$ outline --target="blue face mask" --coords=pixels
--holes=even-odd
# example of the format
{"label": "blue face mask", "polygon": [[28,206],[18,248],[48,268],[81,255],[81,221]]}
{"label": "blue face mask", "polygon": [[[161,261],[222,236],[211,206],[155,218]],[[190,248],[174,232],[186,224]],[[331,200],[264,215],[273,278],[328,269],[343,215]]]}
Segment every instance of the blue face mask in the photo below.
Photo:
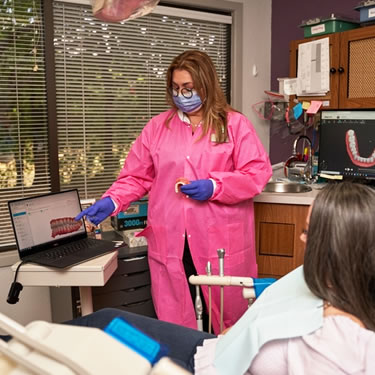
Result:
{"label": "blue face mask", "polygon": [[186,113],[190,113],[195,111],[196,110],[202,105],[202,101],[199,95],[193,89],[193,94],[191,98],[186,98],[181,94],[180,93],[177,97],[173,97],[173,100],[176,106],[182,111]]}

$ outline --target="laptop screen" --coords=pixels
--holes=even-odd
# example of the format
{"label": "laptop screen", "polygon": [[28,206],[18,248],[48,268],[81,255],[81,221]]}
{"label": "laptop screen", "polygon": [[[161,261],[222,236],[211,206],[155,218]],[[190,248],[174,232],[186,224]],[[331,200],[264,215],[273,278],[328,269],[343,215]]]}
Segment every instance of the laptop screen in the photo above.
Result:
{"label": "laptop screen", "polygon": [[8,202],[11,217],[15,236],[20,255],[27,255],[68,242],[72,239],[78,237],[86,237],[86,231],[83,219],[78,222],[73,219],[81,210],[80,202],[77,189],[56,193],[52,193]]}

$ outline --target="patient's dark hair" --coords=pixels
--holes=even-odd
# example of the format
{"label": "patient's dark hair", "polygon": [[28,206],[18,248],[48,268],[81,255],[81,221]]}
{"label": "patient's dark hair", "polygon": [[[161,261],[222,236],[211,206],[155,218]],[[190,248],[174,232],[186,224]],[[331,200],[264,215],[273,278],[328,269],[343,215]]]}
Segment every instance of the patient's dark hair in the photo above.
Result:
{"label": "patient's dark hair", "polygon": [[341,182],[336,184],[328,184],[317,196],[314,202],[309,224],[304,261],[304,274],[307,284],[312,292],[335,307],[353,315],[360,319],[367,328],[375,331],[375,191],[368,187],[357,183]]}

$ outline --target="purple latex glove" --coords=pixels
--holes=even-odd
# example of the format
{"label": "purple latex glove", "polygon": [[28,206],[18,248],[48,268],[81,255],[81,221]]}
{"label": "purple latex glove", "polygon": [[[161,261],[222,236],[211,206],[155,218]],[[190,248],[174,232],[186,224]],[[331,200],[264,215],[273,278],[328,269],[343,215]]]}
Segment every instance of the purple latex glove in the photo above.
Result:
{"label": "purple latex glove", "polygon": [[191,198],[197,200],[203,201],[207,200],[211,197],[213,193],[214,187],[212,180],[208,179],[201,179],[203,180],[199,180],[191,181],[189,184],[183,185],[180,187],[182,193],[187,195]]}
{"label": "purple latex glove", "polygon": [[78,221],[84,216],[86,215],[87,219],[94,224],[97,225],[105,219],[114,211],[115,207],[114,203],[110,197],[105,197],[83,211],[75,217],[75,220]]}

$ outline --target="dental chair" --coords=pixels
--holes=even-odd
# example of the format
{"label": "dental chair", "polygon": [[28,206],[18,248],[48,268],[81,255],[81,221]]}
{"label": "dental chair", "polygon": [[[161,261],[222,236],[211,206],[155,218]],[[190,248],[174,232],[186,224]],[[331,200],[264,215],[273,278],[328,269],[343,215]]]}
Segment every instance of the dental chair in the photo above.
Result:
{"label": "dental chair", "polygon": [[44,321],[35,321],[24,327],[6,316],[0,313],[0,328],[13,338],[7,342],[0,340],[0,374],[5,375],[95,375],[112,374],[135,375],[187,375],[191,373],[176,364],[167,357],[161,357],[154,365],[150,360],[139,354],[104,331],[96,328],[73,326],[49,323]]}
{"label": "dental chair", "polygon": [[[186,375],[191,374],[164,355],[162,358],[156,357],[152,360],[148,357],[140,354],[130,346],[124,345],[115,338],[122,335],[112,335],[113,331],[102,330],[95,328],[49,323],[44,321],[35,321],[24,327],[6,316],[0,312],[0,328],[7,334],[12,336],[11,340],[7,342],[0,340],[0,375],[93,375],[112,374],[135,375]],[[207,264],[206,275],[190,276],[189,282],[196,286],[197,293],[195,304],[198,329],[202,330],[202,318],[203,308],[199,286],[204,285],[208,286],[209,304],[209,331],[211,327],[211,287],[221,287],[220,316],[220,331],[222,331],[223,319],[223,287],[228,286],[239,286],[243,288],[242,294],[250,306],[263,291],[277,279],[258,279],[247,277],[224,276],[224,249],[219,249],[219,275],[211,275],[211,265]]]}

